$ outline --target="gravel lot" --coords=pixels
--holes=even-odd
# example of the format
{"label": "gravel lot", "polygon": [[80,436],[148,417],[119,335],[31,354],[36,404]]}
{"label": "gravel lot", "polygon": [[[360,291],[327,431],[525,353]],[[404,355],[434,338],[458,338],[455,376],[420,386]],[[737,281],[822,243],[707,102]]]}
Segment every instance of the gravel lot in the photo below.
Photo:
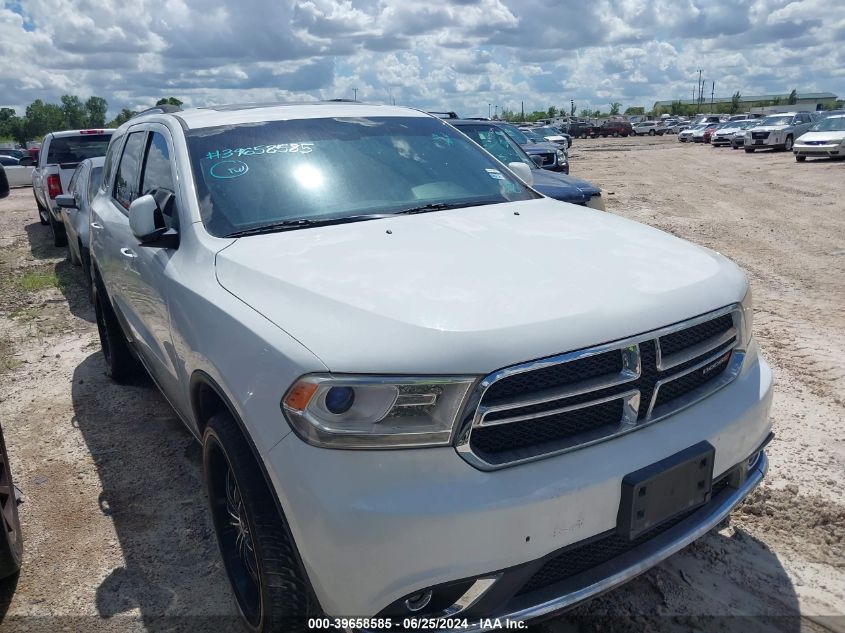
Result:
{"label": "gravel lot", "polygon": [[[603,187],[609,211],[638,220],[727,254],[749,271],[756,305],[755,333],[778,381],[772,418],[777,438],[770,447],[771,468],[767,481],[734,516],[732,525],[708,536],[631,583],[537,628],[555,632],[585,630],[708,630],[845,631],[845,345],[845,162],[820,161],[797,164],[789,153],[746,153],[677,143],[675,137],[579,140],[572,151],[573,172]],[[24,568],[19,578],[0,590],[0,613],[7,612],[3,630],[161,631],[235,628],[235,609],[218,556],[203,493],[198,446],[154,388],[145,381],[129,388],[112,385],[104,376],[96,329],[80,272],[65,259],[65,251],[52,247],[48,227],[39,226],[31,189],[18,189],[0,203],[0,416],[17,482],[26,496],[21,511],[25,542]],[[713,619],[725,615],[758,617]]]}

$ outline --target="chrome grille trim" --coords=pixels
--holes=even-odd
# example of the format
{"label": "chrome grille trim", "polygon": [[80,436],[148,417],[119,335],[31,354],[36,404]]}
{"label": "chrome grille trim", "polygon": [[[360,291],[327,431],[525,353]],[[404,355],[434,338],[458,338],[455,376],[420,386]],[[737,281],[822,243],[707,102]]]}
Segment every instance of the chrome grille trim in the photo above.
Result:
{"label": "chrome grille trim", "polygon": [[[655,330],[613,342],[507,367],[496,371],[483,378],[468,399],[456,437],[455,448],[464,460],[480,470],[495,470],[550,457],[603,442],[650,425],[695,403],[727,385],[737,377],[744,363],[745,354],[739,344],[746,338],[741,305],[733,304],[697,317]],[[554,442],[551,451],[525,456],[527,449],[518,449],[513,460],[491,463],[475,453],[469,443],[473,429],[530,420],[593,406],[619,399],[624,401],[624,413],[615,431],[609,434],[588,432]],[[512,397],[493,406],[481,405],[484,394],[493,384],[507,377],[586,358],[619,349],[623,356],[623,368],[621,372],[538,392],[529,398]],[[658,372],[668,371],[729,343],[733,343],[691,367],[655,381],[646,416],[638,416],[641,396],[639,388],[545,411],[489,421],[485,421],[485,416],[493,412],[547,403],[633,382],[642,375],[640,344],[647,341],[653,342],[656,354],[656,368]],[[724,333],[691,346],[695,353],[686,349],[661,358],[659,338],[721,317],[727,314],[732,314],[733,327]],[[707,383],[659,407],[655,407],[660,387],[716,361],[726,354],[731,354],[727,367]]]}

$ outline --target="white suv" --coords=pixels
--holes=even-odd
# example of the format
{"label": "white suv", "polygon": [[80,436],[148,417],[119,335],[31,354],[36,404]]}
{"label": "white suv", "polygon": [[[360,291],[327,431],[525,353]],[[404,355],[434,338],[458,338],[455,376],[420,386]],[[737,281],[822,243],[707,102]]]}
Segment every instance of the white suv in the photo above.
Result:
{"label": "white suv", "polygon": [[761,480],[768,464],[762,448],[770,436],[771,373],[751,335],[751,297],[744,273],[720,254],[623,218],[542,197],[523,182],[530,171],[502,164],[445,122],[414,109],[328,101],[304,105],[224,106],[138,116],[117,130],[108,149],[101,188],[92,205],[91,250],[96,312],[107,372],[118,381],[130,378],[139,359],[202,445],[206,482],[220,550],[241,611],[254,630],[287,630],[310,615],[365,618],[351,627],[418,626],[421,617],[449,616],[445,624],[468,630],[483,628],[482,616],[527,620],[557,611],[630,579],[715,527]]}

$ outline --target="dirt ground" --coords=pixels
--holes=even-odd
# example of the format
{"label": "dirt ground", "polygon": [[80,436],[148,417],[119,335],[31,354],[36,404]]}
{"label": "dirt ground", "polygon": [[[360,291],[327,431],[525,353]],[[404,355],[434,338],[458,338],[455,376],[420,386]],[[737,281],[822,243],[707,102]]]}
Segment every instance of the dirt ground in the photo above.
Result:
{"label": "dirt ground", "polygon": [[[609,212],[636,219],[726,254],[748,270],[756,303],[754,332],[775,373],[777,388],[772,415],[776,437],[769,450],[771,465],[766,483],[734,514],[732,525],[713,533],[627,585],[577,608],[574,612],[535,627],[549,632],[705,630],[845,631],[845,324],[845,162],[811,161],[798,165],[788,153],[746,153],[678,143],[674,137],[576,141],[571,153],[572,171],[603,187]],[[105,379],[93,315],[80,273],[51,242],[49,229],[38,224],[31,189],[18,189],[0,203],[0,416],[17,482],[25,495],[21,513],[25,543],[24,569],[17,580],[0,588],[0,614],[7,612],[1,630],[165,631],[237,628],[234,605],[217,553],[202,486],[198,446],[150,383],[118,388]]]}

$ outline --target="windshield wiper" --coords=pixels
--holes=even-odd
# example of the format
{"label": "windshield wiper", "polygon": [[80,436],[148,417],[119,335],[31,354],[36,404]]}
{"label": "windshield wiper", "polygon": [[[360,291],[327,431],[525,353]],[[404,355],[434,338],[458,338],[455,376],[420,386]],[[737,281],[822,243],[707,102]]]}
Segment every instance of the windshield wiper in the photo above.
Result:
{"label": "windshield wiper", "polygon": [[497,200],[482,200],[477,201],[454,203],[433,203],[412,207],[394,212],[393,215],[406,215],[431,212],[474,206],[480,206],[502,202]]}
{"label": "windshield wiper", "polygon": [[364,214],[335,218],[301,218],[285,220],[248,229],[235,231],[224,236],[228,238],[233,238],[246,236],[263,234],[323,226],[386,218],[393,214],[381,214]]}

